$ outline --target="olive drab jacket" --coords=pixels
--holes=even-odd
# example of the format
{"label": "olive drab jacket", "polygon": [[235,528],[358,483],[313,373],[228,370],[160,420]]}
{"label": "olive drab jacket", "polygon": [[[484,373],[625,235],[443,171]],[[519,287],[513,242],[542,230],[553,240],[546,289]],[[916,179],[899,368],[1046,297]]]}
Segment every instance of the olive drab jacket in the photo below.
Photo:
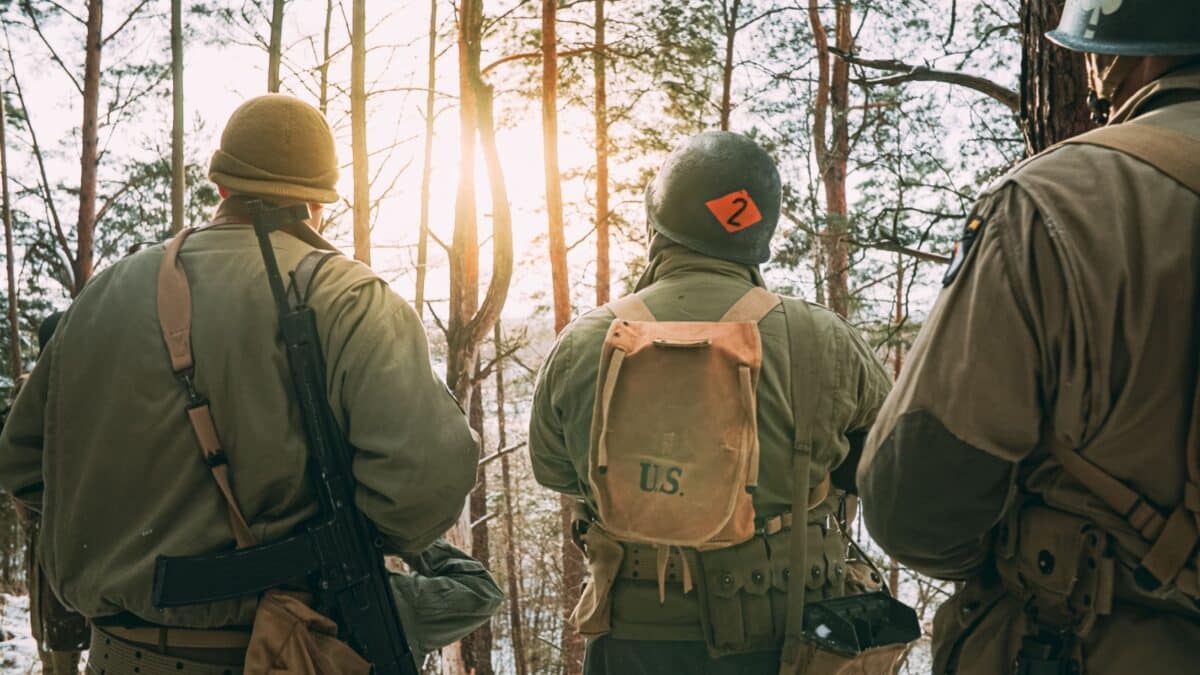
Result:
{"label": "olive drab jacket", "polygon": [[[614,313],[604,306],[583,315],[566,328],[541,368],[535,392],[529,439],[533,470],[539,483],[558,492],[588,500],[588,451],[601,350]],[[890,386],[890,379],[858,332],[830,310],[812,305],[819,343],[804,347],[820,351],[820,413],[816,419],[802,421],[814,426],[810,484],[817,485],[852,452],[850,437],[869,428]],[[639,286],[639,296],[659,321],[716,321],[752,287],[765,285],[756,267],[711,258],[672,243],[655,255]],[[789,348],[782,306],[777,306],[760,323],[763,363],[757,386],[757,411],[760,458],[759,482],[753,498],[755,513],[760,520],[792,510],[793,408],[790,401]],[[679,585],[671,586],[663,604],[654,577],[643,569],[644,582],[618,578],[612,590],[612,637],[624,639],[702,640],[697,592],[683,594]],[[827,575],[832,583],[836,565],[818,551],[808,557],[819,561],[820,573],[810,584],[819,597]],[[787,549],[787,532],[768,542],[772,550]],[[817,509],[809,513],[813,522],[824,522],[828,512]],[[787,589],[781,575],[764,583]],[[745,584],[751,584],[751,570],[744,570]],[[625,572],[634,560],[625,557]]]}
{"label": "olive drab jacket", "polygon": [[[209,553],[233,547],[226,506],[204,462],[185,413],[186,395],[173,373],[157,320],[156,293],[162,244],[131,255],[96,276],[73,303],[17,401],[0,440],[0,487],[22,499],[43,501],[41,561],[52,586],[66,603],[90,618],[129,613],[153,623],[203,628],[252,623],[254,598],[166,610],[151,606],[151,586],[155,556]],[[475,478],[478,446],[461,410],[431,367],[425,332],[414,311],[364,265],[333,255],[312,280],[310,295],[326,360],[329,403],[355,451],[353,470],[359,486],[355,501],[395,552],[418,554],[453,523]],[[277,540],[314,515],[317,507],[306,471],[307,449],[283,349],[277,337],[277,317],[252,226],[232,224],[198,232],[188,239],[180,258],[190,280],[193,309],[192,340],[197,388],[207,396],[230,463],[233,489],[254,535],[261,541]],[[306,242],[284,231],[270,237],[284,276],[322,240],[306,230]],[[238,220],[238,203],[226,200],[217,216]]]}
{"label": "olive drab jacket", "polygon": [[[1184,501],[1186,443],[1200,367],[1200,196],[1133,156],[1092,145],[1064,145],[1020,165],[981,198],[970,218],[959,266],[948,273],[945,285],[869,438],[858,476],[866,522],[875,540],[902,563],[935,577],[970,581],[939,613],[934,636],[937,672],[1009,673],[1023,637],[1034,629],[1031,608],[1042,625],[1070,626],[1080,637],[1071,648],[1087,673],[1196,672],[1200,609],[1168,586],[1151,593],[1133,582],[1139,534],[1050,454],[1057,441],[1142,495],[1165,515]],[[1137,93],[1114,117],[1111,124],[1154,125],[1200,139],[1200,65],[1174,71]]]}

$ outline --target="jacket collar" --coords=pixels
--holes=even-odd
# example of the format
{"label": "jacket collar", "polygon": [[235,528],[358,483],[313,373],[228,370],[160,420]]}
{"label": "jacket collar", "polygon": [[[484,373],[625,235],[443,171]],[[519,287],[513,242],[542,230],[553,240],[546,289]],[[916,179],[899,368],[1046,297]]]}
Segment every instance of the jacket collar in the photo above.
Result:
{"label": "jacket collar", "polygon": [[1193,64],[1171,71],[1138,90],[1110,119],[1109,125],[1122,123],[1155,109],[1184,98],[1192,100],[1200,100],[1200,64]]}
{"label": "jacket collar", "polygon": [[[251,225],[251,218],[248,204],[250,200],[244,197],[233,196],[220,202],[211,222],[212,226]],[[309,226],[301,224],[291,224],[279,228],[279,230],[296,238],[317,249],[337,252],[341,252]]]}
{"label": "jacket collar", "polygon": [[691,274],[710,274],[744,280],[765,288],[766,284],[758,267],[709,257],[677,244],[669,244],[655,254],[637,284],[635,290],[641,290],[654,283],[666,279]]}

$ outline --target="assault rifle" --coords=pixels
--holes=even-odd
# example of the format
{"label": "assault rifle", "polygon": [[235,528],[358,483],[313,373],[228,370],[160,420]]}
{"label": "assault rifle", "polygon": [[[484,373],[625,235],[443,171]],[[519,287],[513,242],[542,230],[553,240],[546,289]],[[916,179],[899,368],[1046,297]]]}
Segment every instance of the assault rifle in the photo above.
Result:
{"label": "assault rifle", "polygon": [[184,606],[252,595],[297,580],[307,580],[316,595],[319,609],[333,616],[345,640],[373,666],[375,675],[417,675],[418,670],[397,611],[384,564],[382,538],[354,503],[356,483],[351,472],[352,450],[337,423],[327,399],[326,372],[313,310],[302,303],[291,307],[268,234],[284,225],[298,225],[310,216],[306,205],[267,210],[260,203],[251,216],[278,312],[280,330],[309,448],[309,467],[320,508],[319,516],[298,533],[279,541],[216,554],[176,557],[161,556],[156,560],[153,600],[156,607]]}

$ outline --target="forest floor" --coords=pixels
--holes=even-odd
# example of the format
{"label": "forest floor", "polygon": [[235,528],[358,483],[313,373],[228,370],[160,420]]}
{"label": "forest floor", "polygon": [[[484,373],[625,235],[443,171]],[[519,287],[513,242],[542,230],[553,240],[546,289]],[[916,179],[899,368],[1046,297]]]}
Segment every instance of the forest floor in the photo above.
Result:
{"label": "forest floor", "polygon": [[28,597],[23,595],[12,595],[0,592],[0,646],[0,673],[7,675],[12,674],[31,675],[41,673],[42,669],[37,654],[36,643],[31,634],[30,626]]}

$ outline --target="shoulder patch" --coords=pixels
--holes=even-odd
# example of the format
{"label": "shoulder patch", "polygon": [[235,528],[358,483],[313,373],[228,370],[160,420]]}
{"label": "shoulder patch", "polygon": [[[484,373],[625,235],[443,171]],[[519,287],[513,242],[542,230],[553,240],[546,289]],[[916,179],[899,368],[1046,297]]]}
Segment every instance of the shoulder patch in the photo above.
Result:
{"label": "shoulder patch", "polygon": [[976,216],[971,219],[966,226],[961,237],[955,245],[952,258],[943,277],[943,287],[948,287],[956,278],[963,267],[972,246],[984,229],[987,221],[982,217]]}

